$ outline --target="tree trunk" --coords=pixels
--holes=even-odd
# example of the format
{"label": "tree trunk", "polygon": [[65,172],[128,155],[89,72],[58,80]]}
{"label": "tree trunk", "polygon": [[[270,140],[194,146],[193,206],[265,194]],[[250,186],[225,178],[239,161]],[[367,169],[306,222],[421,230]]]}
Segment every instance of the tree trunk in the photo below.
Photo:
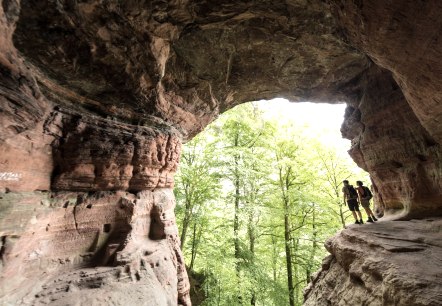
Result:
{"label": "tree trunk", "polygon": [[[288,212],[286,212],[284,218],[284,228],[285,250],[286,259],[287,273],[288,289],[289,293],[289,304],[290,306],[294,306],[295,304],[294,294],[293,289],[293,285],[292,264],[292,257],[290,245],[290,230],[289,217]],[[287,203],[284,203],[286,207],[287,207]]]}
{"label": "tree trunk", "polygon": [[[293,265],[292,277],[295,279],[295,283],[294,283],[292,288],[293,292],[292,296],[294,301],[298,301],[298,295],[300,290],[300,286],[299,275],[299,264],[296,263],[292,263]],[[293,242],[293,248],[292,257],[296,258],[299,248],[299,239],[294,239]]]}
{"label": "tree trunk", "polygon": [[272,251],[273,249],[272,256],[272,261],[273,277],[273,281],[276,282],[277,278],[277,259],[278,253],[276,244],[276,240],[275,236],[272,235],[271,237],[272,243]]}
{"label": "tree trunk", "polygon": [[291,169],[289,167],[284,175],[282,169],[279,169],[279,174],[280,186],[282,194],[284,209],[284,231],[285,251],[286,259],[287,277],[287,281],[289,297],[289,305],[294,306],[295,302],[293,288],[293,281],[292,258],[291,248],[290,246],[291,242],[290,231],[291,233],[291,228],[289,216],[290,209],[289,208],[289,192],[290,186],[289,181],[289,177]]}
{"label": "tree trunk", "polygon": [[239,160],[238,162],[239,157],[235,155],[235,179],[234,177],[235,183],[235,187],[234,206],[235,204],[234,211],[234,248],[235,254],[234,254],[236,261],[236,268],[238,275],[239,273],[239,261],[240,257],[239,236],[239,215],[240,193],[240,182],[238,166]]}
{"label": "tree trunk", "polygon": [[190,202],[189,204],[187,200],[186,203],[186,208],[182,224],[182,228],[180,240],[180,246],[181,250],[183,250],[188,228],[189,226],[191,216],[190,215]]}
{"label": "tree trunk", "polygon": [[317,240],[316,221],[316,213],[315,204],[312,205],[314,205],[312,213],[312,229],[313,233],[312,242],[312,248],[310,253],[310,257],[307,270],[306,269],[306,274],[307,282],[309,282],[311,277],[313,267],[314,257],[316,253],[317,247],[317,243],[316,238]]}
{"label": "tree trunk", "polygon": [[[345,220],[343,211],[343,207],[340,193],[339,189],[339,185],[336,183],[337,181],[335,177],[335,183],[334,188],[335,194],[337,201],[337,202],[339,206],[339,214],[341,223],[344,229],[346,228],[345,224]],[[344,205],[346,204],[345,202]]]}
{"label": "tree trunk", "polygon": [[[239,164],[240,156],[235,152],[234,159],[234,183],[235,187],[234,204],[234,222],[233,226],[234,232],[234,249],[235,265],[237,277],[239,282],[240,276],[240,255],[239,232],[239,215],[240,193],[240,185]],[[242,306],[242,296],[238,291],[238,304]],[[236,135],[234,145],[238,148],[239,142],[238,135]]]}
{"label": "tree trunk", "polygon": [[196,256],[196,251],[197,241],[196,232],[197,222],[195,222],[193,228],[193,236],[191,254],[191,260],[189,268],[191,270],[193,270],[194,263]]}
{"label": "tree trunk", "polygon": [[[253,210],[249,208],[250,210],[249,215],[248,226],[249,246],[249,250],[251,254],[252,260],[252,262],[254,262],[255,252],[254,253],[255,247],[255,241],[256,237],[255,234]],[[256,293],[252,288],[251,295],[251,305],[255,306],[256,304]],[[250,202],[254,203],[254,200]]]}
{"label": "tree trunk", "polygon": [[251,305],[255,306],[256,304],[256,297],[255,292],[252,292],[251,303]]}
{"label": "tree trunk", "polygon": [[344,215],[343,211],[343,207],[341,204],[339,207],[340,211],[340,215],[341,223],[344,229],[346,228],[345,223]]}

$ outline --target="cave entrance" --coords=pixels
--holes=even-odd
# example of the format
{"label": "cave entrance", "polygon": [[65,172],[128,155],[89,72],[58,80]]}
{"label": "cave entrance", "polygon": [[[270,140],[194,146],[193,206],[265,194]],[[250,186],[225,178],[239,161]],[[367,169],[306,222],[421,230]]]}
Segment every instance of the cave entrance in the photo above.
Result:
{"label": "cave entrance", "polygon": [[351,213],[342,203],[342,180],[347,179],[353,184],[359,179],[370,187],[369,175],[357,166],[346,152],[351,145],[349,140],[341,139],[340,126],[344,118],[345,104],[292,103],[282,98],[269,101],[259,101],[240,105],[222,115],[183,148],[180,169],[176,176],[177,219],[181,238],[181,247],[185,256],[193,290],[193,302],[197,305],[203,300],[209,305],[237,305],[249,300],[252,305],[293,305],[302,303],[302,291],[326,254],[324,241],[346,225],[355,223]]}

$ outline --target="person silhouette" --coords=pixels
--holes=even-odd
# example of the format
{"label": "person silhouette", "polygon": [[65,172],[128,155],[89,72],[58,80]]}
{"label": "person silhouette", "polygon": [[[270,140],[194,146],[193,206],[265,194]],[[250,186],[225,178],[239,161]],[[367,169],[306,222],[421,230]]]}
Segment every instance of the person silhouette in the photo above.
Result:
{"label": "person silhouette", "polygon": [[[359,209],[358,197],[358,193],[352,185],[350,185],[348,180],[344,180],[343,182],[344,186],[343,185],[342,191],[344,195],[344,202],[346,202],[350,211],[351,211],[353,215],[355,220],[355,224],[363,224],[362,217],[361,213]],[[359,220],[358,221],[357,215],[359,216]]]}
{"label": "person silhouette", "polygon": [[370,199],[372,198],[372,194],[369,188],[365,186],[363,186],[363,182],[361,181],[357,181],[356,183],[358,187],[356,188],[358,195],[359,201],[362,207],[363,207],[367,214],[368,218],[367,222],[374,223],[372,222],[377,221],[377,219],[370,208]]}

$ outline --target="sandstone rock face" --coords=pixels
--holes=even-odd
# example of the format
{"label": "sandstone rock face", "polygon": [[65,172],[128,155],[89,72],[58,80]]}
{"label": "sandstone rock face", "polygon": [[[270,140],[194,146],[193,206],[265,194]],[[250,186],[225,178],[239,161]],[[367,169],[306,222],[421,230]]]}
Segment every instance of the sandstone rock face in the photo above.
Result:
{"label": "sandstone rock face", "polygon": [[400,87],[407,101],[423,126],[439,144],[442,139],[442,132],[440,128],[440,123],[442,119],[442,94],[440,90],[440,77],[442,73],[442,64],[439,59],[442,54],[441,28],[442,22],[440,15],[442,5],[441,1],[415,1],[411,0],[399,1],[367,1],[331,0],[331,10],[347,36],[355,46],[366,54],[377,64],[389,70]]}
{"label": "sandstone rock face", "polygon": [[152,115],[161,118],[177,127],[187,136],[196,134],[222,111],[242,102],[282,95],[294,100],[321,99],[325,101],[342,101],[345,93],[352,93],[351,85],[369,64],[367,58],[340,39],[336,25],[326,5],[320,1],[265,2],[237,1],[233,4],[228,1],[213,3],[209,1],[91,1],[84,3],[62,0],[55,3],[46,1],[22,1],[13,38],[14,45],[26,59],[45,94],[59,103],[84,107],[97,113],[136,123]]}
{"label": "sandstone rock face", "polygon": [[181,142],[179,133],[170,129],[131,125],[123,124],[91,116],[59,111],[53,111],[45,122],[46,132],[54,137],[53,146],[53,156],[54,164],[52,188],[59,190],[82,190],[86,191],[117,190],[124,190],[139,191],[148,189],[169,188],[173,187],[173,174],[176,170],[178,164]]}
{"label": "sandstone rock face", "polygon": [[405,99],[400,89],[387,71],[374,67],[368,71],[364,78],[364,94],[357,107],[348,106],[346,117],[341,129],[344,136],[352,140],[352,146],[349,152],[352,157],[359,165],[370,173],[375,193],[378,208],[391,218],[402,218],[421,217],[431,215],[440,215],[440,208],[442,188],[442,171],[440,167],[442,160],[440,146],[421,124]]}
{"label": "sandstone rock face", "polygon": [[353,225],[348,228],[326,242],[326,247],[331,254],[323,262],[321,270],[317,272],[309,286],[305,291],[305,305],[395,305],[442,305],[442,282],[440,266],[440,260],[442,256],[442,235],[441,231],[442,219],[437,219],[402,221],[389,221],[361,226]]}
{"label": "sandstone rock face", "polygon": [[441,139],[440,119],[442,112],[441,82],[442,64],[438,59],[442,53],[441,31],[442,21],[439,17],[442,10],[442,3],[435,1],[426,2],[412,1],[391,1],[385,2],[333,0],[330,4],[333,13],[345,34],[357,48],[368,55],[376,64],[389,70],[394,80],[386,74],[379,77],[367,71],[365,84],[358,102],[351,105],[357,110],[353,118],[347,120],[360,122],[358,128],[350,133],[346,131],[347,127],[344,122],[343,135],[357,143],[349,152],[360,166],[370,172],[378,195],[378,202],[390,213],[406,218],[439,215],[442,201]]}
{"label": "sandstone rock face", "polygon": [[[441,3],[434,1],[279,0],[275,1],[142,1],[0,0],[0,175],[1,299],[8,304],[100,304],[190,305],[189,288],[174,221],[173,176],[178,164],[181,143],[195,135],[222,112],[240,103],[264,98],[285,97],[294,101],[347,102],[348,107],[341,133],[352,141],[351,155],[360,166],[370,172],[376,192],[376,201],[388,218],[406,219],[439,215],[442,201],[441,106]],[[424,252],[414,252],[416,259]]]}
{"label": "sandstone rock face", "polygon": [[[21,194],[7,193],[2,196],[2,202],[7,204],[8,218],[2,219],[1,226],[5,236],[2,242],[2,301],[9,305],[19,304],[36,305],[51,303],[55,305],[87,304],[102,305],[116,304],[121,305],[164,305],[189,304],[187,275],[179,247],[178,235],[173,210],[175,206],[173,195],[169,189],[161,189],[157,191],[143,191],[136,194],[121,191],[115,192],[46,192]],[[29,219],[28,225],[22,224]]]}

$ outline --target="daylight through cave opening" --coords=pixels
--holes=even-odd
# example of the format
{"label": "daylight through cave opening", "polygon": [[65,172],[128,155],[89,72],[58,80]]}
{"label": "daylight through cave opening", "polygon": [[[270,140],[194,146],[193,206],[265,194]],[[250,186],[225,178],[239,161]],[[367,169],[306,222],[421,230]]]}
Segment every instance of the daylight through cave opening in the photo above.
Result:
{"label": "daylight through cave opening", "polygon": [[306,305],[352,303],[414,305],[442,304],[439,266],[442,190],[441,142],[442,138],[441,41],[440,37],[442,3],[437,1],[383,1],[317,0],[220,2],[194,1],[56,1],[2,0],[0,8],[0,231],[1,276],[0,297],[6,304],[33,304],[112,303],[118,305],[190,305],[190,287],[180,247],[180,234],[175,223],[173,185],[183,141],[189,141],[221,113],[246,101],[284,97],[290,100],[338,103],[344,101],[349,105],[342,128],[343,137],[351,140],[350,155],[357,164],[370,173],[378,203],[385,209],[385,217],[394,220],[342,231],[324,244],[330,253],[305,291]]}
{"label": "daylight through cave opening", "polygon": [[[369,177],[352,162],[347,152],[351,141],[341,139],[340,126],[344,118],[345,104],[338,105],[307,103],[292,103],[282,98],[269,101],[252,102],[235,107],[222,115],[183,147],[179,169],[175,178],[176,212],[181,244],[192,286],[191,297],[195,304],[216,304],[219,299],[228,306],[243,301],[252,301],[258,305],[300,304],[303,300],[302,291],[326,254],[326,250],[323,246],[326,239],[349,224],[354,224],[354,220],[342,198],[342,180],[362,180],[370,187]],[[364,222],[367,217],[364,211]]]}

